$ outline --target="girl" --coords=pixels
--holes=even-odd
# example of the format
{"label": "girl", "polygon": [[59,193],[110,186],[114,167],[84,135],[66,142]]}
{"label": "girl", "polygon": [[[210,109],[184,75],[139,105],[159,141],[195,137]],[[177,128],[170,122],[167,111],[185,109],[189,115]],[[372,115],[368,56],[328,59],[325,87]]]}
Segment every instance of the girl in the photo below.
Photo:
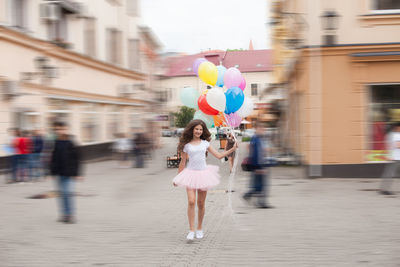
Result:
{"label": "girl", "polygon": [[[230,150],[220,153],[209,144],[211,134],[202,120],[192,120],[186,127],[179,142],[178,149],[181,153],[181,159],[178,171],[178,175],[173,179],[174,186],[179,186],[186,187],[188,200],[188,217],[190,230],[187,236],[187,240],[193,240],[195,235],[199,239],[203,238],[204,234],[202,230],[202,224],[205,212],[205,202],[207,190],[219,184],[218,166],[206,165],[206,152],[208,151],[214,156],[219,159],[223,158],[237,149],[236,143]],[[198,222],[196,234],[194,225],[195,215],[196,192],[197,190]],[[185,164],[188,159],[188,165]]]}

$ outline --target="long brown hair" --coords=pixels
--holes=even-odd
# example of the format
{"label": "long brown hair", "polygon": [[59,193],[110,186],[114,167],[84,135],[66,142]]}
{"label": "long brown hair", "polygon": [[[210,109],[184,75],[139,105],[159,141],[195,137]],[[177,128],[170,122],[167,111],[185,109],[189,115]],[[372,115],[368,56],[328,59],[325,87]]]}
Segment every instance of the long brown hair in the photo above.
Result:
{"label": "long brown hair", "polygon": [[185,128],[180,138],[178,147],[178,151],[183,151],[184,146],[188,143],[192,141],[193,137],[193,131],[196,126],[201,125],[203,129],[203,132],[199,139],[210,141],[211,139],[211,135],[205,123],[201,120],[195,119],[197,120],[193,120],[190,122],[188,124]]}

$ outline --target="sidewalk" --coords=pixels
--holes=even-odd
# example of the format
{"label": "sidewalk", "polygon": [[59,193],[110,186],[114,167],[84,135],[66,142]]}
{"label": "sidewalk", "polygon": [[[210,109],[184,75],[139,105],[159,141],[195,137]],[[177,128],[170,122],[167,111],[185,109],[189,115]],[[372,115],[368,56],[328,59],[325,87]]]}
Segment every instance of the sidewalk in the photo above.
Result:
{"label": "sidewalk", "polygon": [[[273,168],[270,203],[277,209],[254,209],[241,200],[240,196],[247,188],[248,176],[238,169],[235,180],[232,202],[233,213],[229,208],[228,195],[224,192],[228,187],[228,165],[209,156],[208,160],[210,164],[220,165],[223,179],[221,184],[207,195],[204,239],[188,244],[185,239],[187,233],[186,194],[183,189],[172,187],[171,181],[178,169],[166,169],[165,157],[175,153],[177,139],[169,138],[146,169],[118,169],[113,161],[88,164],[84,182],[75,184],[79,195],[76,199],[78,224],[73,225],[57,224],[56,199],[26,199],[32,195],[54,190],[52,181],[30,184],[0,184],[0,260],[2,266],[250,266],[400,266],[399,230],[400,220],[400,194],[393,197],[383,197],[373,190],[378,188],[379,180],[369,179],[324,179],[312,180],[304,179],[297,168]],[[241,148],[240,157],[244,157],[245,151]],[[395,183],[395,190],[399,190],[399,184]]]}

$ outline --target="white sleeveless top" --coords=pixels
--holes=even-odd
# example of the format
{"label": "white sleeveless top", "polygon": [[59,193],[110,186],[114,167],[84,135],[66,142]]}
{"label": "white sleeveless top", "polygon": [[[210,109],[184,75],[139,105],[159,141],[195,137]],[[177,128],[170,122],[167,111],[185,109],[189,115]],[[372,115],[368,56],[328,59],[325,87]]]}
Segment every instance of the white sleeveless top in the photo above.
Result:
{"label": "white sleeveless top", "polygon": [[206,156],[205,154],[209,146],[209,142],[204,140],[201,140],[200,144],[196,145],[193,145],[189,143],[186,144],[183,149],[183,152],[187,153],[189,157],[189,160],[187,166],[188,169],[197,170],[202,170],[206,169],[207,166],[206,161]]}

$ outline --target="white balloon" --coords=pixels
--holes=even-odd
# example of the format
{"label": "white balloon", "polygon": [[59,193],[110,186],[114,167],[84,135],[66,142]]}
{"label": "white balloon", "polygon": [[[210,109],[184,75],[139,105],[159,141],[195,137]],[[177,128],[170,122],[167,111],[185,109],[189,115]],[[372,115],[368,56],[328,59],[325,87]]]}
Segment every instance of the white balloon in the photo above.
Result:
{"label": "white balloon", "polygon": [[240,108],[237,112],[237,113],[240,117],[244,118],[250,115],[252,112],[254,108],[254,104],[252,99],[246,96],[242,105]]}
{"label": "white balloon", "polygon": [[218,87],[213,87],[213,88],[209,90],[206,96],[207,103],[213,108],[217,110],[222,112],[225,110],[226,104],[226,98],[222,88]]}

